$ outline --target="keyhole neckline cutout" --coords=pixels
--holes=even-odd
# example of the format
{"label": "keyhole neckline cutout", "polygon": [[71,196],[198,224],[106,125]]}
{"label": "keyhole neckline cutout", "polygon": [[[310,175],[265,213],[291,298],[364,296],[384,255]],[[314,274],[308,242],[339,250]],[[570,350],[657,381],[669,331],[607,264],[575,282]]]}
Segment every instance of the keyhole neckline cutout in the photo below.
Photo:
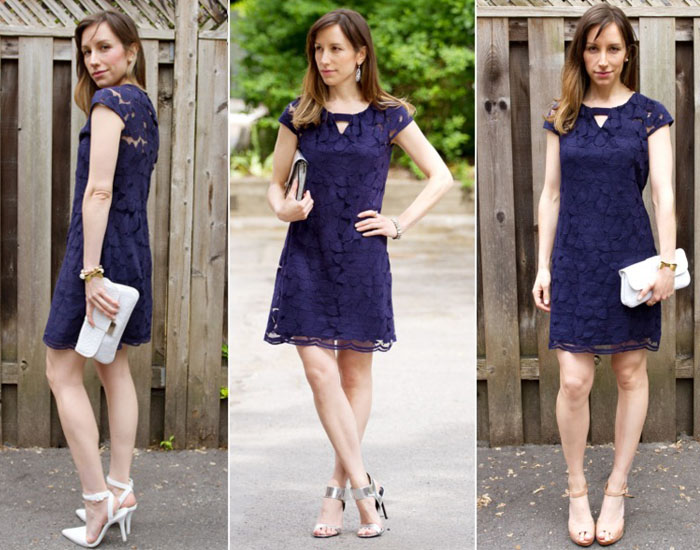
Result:
{"label": "keyhole neckline cutout", "polygon": [[[371,103],[366,106],[366,108],[362,110],[355,113],[341,113],[329,111],[325,109],[328,114],[330,115],[331,121],[340,135],[344,135],[347,129],[350,125],[355,117],[361,115],[370,109]],[[347,123],[341,128],[338,123],[342,123]]]}

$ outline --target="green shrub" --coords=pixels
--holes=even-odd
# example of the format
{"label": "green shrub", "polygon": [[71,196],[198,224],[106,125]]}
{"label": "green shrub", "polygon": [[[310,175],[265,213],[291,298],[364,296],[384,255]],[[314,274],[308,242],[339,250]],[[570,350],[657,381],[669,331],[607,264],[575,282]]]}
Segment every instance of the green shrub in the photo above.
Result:
{"label": "green shrub", "polygon": [[[264,103],[270,110],[270,115],[258,122],[258,159],[265,159],[272,150],[278,126],[277,118],[289,102],[299,95],[306,62],[304,49],[307,30],[320,15],[339,7],[351,8],[363,14],[371,28],[379,65],[382,86],[393,95],[405,97],[417,107],[416,120],[428,138],[449,164],[474,156],[474,0],[350,0],[342,4],[327,0],[242,0],[231,5],[232,69],[231,94],[251,104]],[[399,158],[402,164],[408,165],[410,158]]]}

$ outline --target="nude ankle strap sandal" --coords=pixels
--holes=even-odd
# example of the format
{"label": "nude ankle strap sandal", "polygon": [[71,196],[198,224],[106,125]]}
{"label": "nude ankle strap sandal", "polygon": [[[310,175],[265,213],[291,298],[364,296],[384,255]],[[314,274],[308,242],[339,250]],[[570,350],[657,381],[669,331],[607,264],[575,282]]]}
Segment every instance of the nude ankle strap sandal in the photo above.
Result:
{"label": "nude ankle strap sandal", "polygon": [[[595,540],[595,522],[594,524],[594,529],[590,532],[591,536],[590,540],[586,539],[582,541],[578,538],[569,530],[569,536],[572,541],[576,544],[583,547],[588,547],[592,545]],[[587,483],[581,491],[573,492],[567,489],[567,492],[570,499],[582,497],[588,495],[588,486]],[[589,531],[588,529],[578,531],[578,534],[585,533]]]}
{"label": "nude ankle strap sandal", "polygon": [[[628,493],[628,487],[626,482],[621,491],[617,492],[609,490],[607,481],[604,488],[604,495],[612,497],[624,497],[633,498],[633,496]],[[622,528],[618,535],[609,540],[604,539],[603,537],[599,537],[596,531],[596,539],[599,545],[604,546],[612,545],[617,542],[623,537],[624,533],[624,518],[623,521]],[[605,529],[604,532],[608,532]]]}

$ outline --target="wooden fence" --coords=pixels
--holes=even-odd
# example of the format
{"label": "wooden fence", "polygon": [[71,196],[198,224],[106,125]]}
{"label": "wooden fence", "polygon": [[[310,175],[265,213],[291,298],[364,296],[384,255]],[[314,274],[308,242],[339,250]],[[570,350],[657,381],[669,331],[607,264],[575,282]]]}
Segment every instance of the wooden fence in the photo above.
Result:
{"label": "wooden fence", "polygon": [[[560,77],[566,48],[571,42],[577,19],[590,5],[533,7],[493,6],[483,2],[477,6],[478,46],[478,89],[477,98],[478,150],[477,183],[479,227],[477,275],[478,283],[477,305],[478,439],[494,445],[559,442],[554,405],[560,380],[555,352],[547,349],[549,316],[535,309],[531,292],[536,272],[537,206],[544,179],[546,132],[542,129],[543,117],[552,101],[560,93]],[[676,119],[671,129],[675,159],[674,180],[678,226],[677,245],[687,251],[692,275],[700,241],[694,240],[694,228],[700,221],[700,149],[700,47],[700,6],[641,7],[618,2],[632,21],[640,46],[640,92],[662,102]],[[646,441],[674,440],[680,432],[700,436],[700,304],[693,300],[700,287],[696,276],[692,285],[662,304],[662,339],[659,352],[649,353],[650,403],[642,438]],[[594,443],[613,441],[617,390],[609,356],[596,357],[596,379],[590,399],[591,415],[590,440]],[[656,228],[647,185],[645,197],[656,239]]]}
{"label": "wooden fence", "polygon": [[[0,3],[0,413],[0,442],[21,446],[59,446],[65,444],[54,404],[45,377],[45,348],[41,340],[58,271],[64,252],[72,198],[78,132],[86,120],[71,98],[75,84],[75,51],[71,38],[76,21],[91,11],[117,7],[132,16],[139,26],[147,65],[147,91],[158,112],[160,136],[159,160],[154,171],[148,205],[153,261],[153,319],[152,342],[129,351],[139,402],[137,445],[143,447],[173,436],[175,447],[216,446],[227,443],[226,400],[220,400],[220,386],[227,386],[227,370],[221,352],[226,332],[227,164],[227,3],[216,1],[135,0],[112,2],[101,0],[5,0]],[[104,437],[108,437],[104,393],[90,363],[84,379]]]}

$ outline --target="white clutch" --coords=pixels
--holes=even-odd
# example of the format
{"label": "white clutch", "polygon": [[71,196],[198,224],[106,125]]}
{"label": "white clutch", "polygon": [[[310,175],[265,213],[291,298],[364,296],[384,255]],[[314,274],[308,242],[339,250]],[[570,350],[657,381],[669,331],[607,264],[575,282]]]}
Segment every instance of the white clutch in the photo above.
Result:
{"label": "white clutch", "polygon": [[[640,300],[637,299],[637,295],[645,286],[653,281],[656,275],[660,261],[660,255],[656,255],[631,265],[619,270],[619,274],[621,278],[621,300],[623,304],[629,307],[635,307],[645,302],[651,298],[652,294],[650,291]],[[688,263],[686,255],[683,249],[679,248],[675,250],[675,262],[677,265],[674,275],[674,289],[684,288],[690,284],[690,275],[688,269]]]}
{"label": "white clutch", "polygon": [[139,298],[139,292],[135,288],[113,282],[106,278],[103,278],[105,288],[110,297],[119,302],[119,309],[113,321],[97,308],[93,308],[93,319],[95,326],[91,326],[86,316],[83,323],[75,351],[88,358],[93,358],[103,364],[108,364],[113,361],[125,327]]}

